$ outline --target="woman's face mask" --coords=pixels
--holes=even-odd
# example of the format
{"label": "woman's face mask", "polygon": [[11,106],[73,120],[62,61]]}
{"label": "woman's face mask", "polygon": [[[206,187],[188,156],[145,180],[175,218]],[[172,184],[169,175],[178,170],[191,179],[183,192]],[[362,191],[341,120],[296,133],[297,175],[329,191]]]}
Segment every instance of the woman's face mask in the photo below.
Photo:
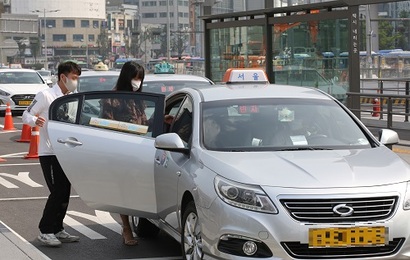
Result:
{"label": "woman's face mask", "polygon": [[141,80],[131,80],[131,82],[133,89],[134,93],[135,91],[139,91],[137,90],[139,89],[141,84]]}

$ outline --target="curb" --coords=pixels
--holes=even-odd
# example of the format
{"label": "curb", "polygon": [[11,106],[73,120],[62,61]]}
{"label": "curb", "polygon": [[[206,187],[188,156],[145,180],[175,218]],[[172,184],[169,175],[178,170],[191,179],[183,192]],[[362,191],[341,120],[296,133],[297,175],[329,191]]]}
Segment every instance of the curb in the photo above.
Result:
{"label": "curb", "polygon": [[0,220],[0,241],[1,255],[7,259],[32,260],[51,260],[34,246],[6,225]]}

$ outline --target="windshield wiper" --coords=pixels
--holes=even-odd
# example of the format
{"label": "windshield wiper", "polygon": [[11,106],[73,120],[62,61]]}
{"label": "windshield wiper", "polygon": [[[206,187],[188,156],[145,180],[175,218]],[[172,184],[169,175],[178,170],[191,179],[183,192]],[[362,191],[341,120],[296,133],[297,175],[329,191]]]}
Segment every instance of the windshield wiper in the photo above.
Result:
{"label": "windshield wiper", "polygon": [[301,151],[308,150],[312,151],[317,150],[334,150],[330,148],[318,147],[295,147],[293,148],[288,148],[278,149],[278,151]]}

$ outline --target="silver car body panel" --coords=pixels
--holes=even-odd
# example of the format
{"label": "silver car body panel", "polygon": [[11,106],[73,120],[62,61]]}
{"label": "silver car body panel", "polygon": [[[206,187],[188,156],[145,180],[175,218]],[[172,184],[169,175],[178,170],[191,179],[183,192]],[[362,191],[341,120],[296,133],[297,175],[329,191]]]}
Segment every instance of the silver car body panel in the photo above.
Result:
{"label": "silver car body panel", "polygon": [[[50,121],[48,126],[51,143],[63,169],[71,169],[67,173],[76,190],[87,204],[97,209],[135,215],[143,215],[155,219],[157,214],[156,189],[154,185],[153,162],[155,150],[153,144],[155,139],[148,137],[142,137],[125,133],[118,133],[107,135],[107,131],[95,128]],[[74,146],[57,142],[60,140],[72,139],[82,143],[82,145]],[[93,162],[89,167],[83,167],[86,162]],[[110,154],[109,158],[102,157],[102,154]],[[139,183],[139,187],[135,189],[135,183]]]}
{"label": "silver car body panel", "polygon": [[[202,145],[201,134],[202,118],[199,112],[203,102],[259,98],[293,98],[337,101],[318,90],[300,87],[259,85],[226,86],[201,89],[184,89],[173,93],[167,97],[167,101],[185,95],[192,99],[193,108],[192,123],[193,129],[188,154],[169,150],[154,149],[154,139],[121,133],[103,131],[86,127],[50,121],[49,126],[50,138],[59,160],[75,189],[87,204],[98,209],[151,218],[157,225],[177,239],[182,227],[181,217],[185,200],[194,200],[201,228],[204,259],[257,259],[249,257],[242,257],[222,252],[218,246],[223,236],[233,235],[264,243],[272,252],[274,256],[264,259],[314,259],[316,255],[306,255],[300,249],[308,244],[310,229],[318,228],[384,227],[387,231],[386,235],[392,249],[385,255],[376,252],[369,257],[360,253],[349,256],[342,253],[338,256],[317,255],[315,259],[408,259],[410,255],[410,227],[408,223],[410,211],[403,208],[410,179],[410,167],[401,158],[379,142],[352,113],[338,103],[362,129],[374,146],[363,149],[349,149],[286,151],[209,151]],[[305,201],[312,204],[318,201],[331,202],[336,205],[324,210],[323,214],[343,205],[343,201],[377,200],[389,199],[388,214],[373,220],[349,220],[320,222],[313,217],[301,221],[293,211],[285,206],[290,201]],[[245,185],[258,185],[277,208],[277,213],[263,213],[233,206],[223,201],[217,193],[214,183],[216,177],[221,178]],[[74,147],[61,144],[56,140],[68,138],[79,141],[83,145]],[[364,206],[366,210],[371,210],[371,206]],[[346,248],[342,250],[355,250],[355,248]],[[307,248],[307,254],[314,252]]]}
{"label": "silver car body panel", "polygon": [[[320,151],[300,151],[296,152],[288,151],[266,152],[240,152],[238,153],[226,152],[203,153],[201,159],[203,164],[207,167],[229,179],[244,183],[277,187],[300,188],[340,188],[351,187],[374,186],[399,183],[410,180],[410,169],[407,168],[407,163],[385,146],[372,149],[367,149]],[[375,157],[380,159],[376,161],[372,160]],[[389,174],[385,174],[388,170]]]}

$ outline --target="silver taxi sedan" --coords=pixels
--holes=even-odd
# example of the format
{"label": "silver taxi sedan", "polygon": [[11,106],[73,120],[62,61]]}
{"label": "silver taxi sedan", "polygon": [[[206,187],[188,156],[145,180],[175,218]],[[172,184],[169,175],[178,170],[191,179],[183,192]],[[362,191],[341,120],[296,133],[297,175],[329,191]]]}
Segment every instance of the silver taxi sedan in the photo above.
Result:
{"label": "silver taxi sedan", "polygon": [[[187,88],[173,92],[166,97],[160,94],[119,92],[88,92],[73,94],[57,99],[51,106],[49,128],[50,138],[58,158],[71,183],[82,199],[90,206],[96,209],[136,216],[136,232],[139,237],[152,236],[163,230],[180,242],[184,259],[407,259],[410,253],[410,166],[386,146],[399,142],[396,132],[385,129],[377,138],[338,100],[318,89],[266,84],[227,84],[198,89]],[[101,118],[100,107],[102,99],[113,98],[126,102],[144,102],[149,125],[140,125]],[[65,121],[65,117],[59,118],[59,110],[68,104],[74,108],[74,121]],[[166,114],[174,116],[171,126],[163,123]]]}

